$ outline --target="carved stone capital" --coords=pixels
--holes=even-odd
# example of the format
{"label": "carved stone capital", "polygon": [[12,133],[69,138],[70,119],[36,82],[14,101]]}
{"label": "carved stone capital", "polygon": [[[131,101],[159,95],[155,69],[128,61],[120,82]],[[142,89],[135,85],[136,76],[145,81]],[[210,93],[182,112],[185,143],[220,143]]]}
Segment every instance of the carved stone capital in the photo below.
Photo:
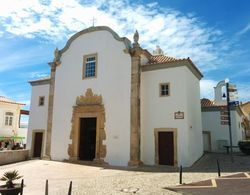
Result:
{"label": "carved stone capital", "polygon": [[144,51],[141,47],[137,46],[135,46],[129,50],[130,55],[133,57],[140,57],[141,55]]}
{"label": "carved stone capital", "polygon": [[62,63],[59,61],[52,61],[54,62],[50,62],[48,63],[51,69],[51,72],[55,72],[57,66],[58,66]]}

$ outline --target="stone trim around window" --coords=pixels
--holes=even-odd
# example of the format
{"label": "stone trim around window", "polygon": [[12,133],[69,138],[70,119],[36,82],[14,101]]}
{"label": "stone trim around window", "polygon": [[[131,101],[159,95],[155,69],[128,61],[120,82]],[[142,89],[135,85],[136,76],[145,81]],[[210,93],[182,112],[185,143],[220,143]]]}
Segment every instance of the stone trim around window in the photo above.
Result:
{"label": "stone trim around window", "polygon": [[178,166],[177,151],[177,128],[156,128],[154,129],[155,145],[155,165],[158,165],[159,163],[159,159],[158,142],[158,138],[159,132],[173,132],[174,142],[174,166]]}
{"label": "stone trim around window", "polygon": [[[170,83],[169,82],[167,83],[160,83],[159,86],[159,97],[166,97],[170,96]],[[163,86],[166,85],[168,86],[168,94],[162,94],[162,86]]]}
{"label": "stone trim around window", "polygon": [[[93,54],[84,55],[83,58],[83,62],[82,75],[82,79],[88,79],[97,78],[97,74],[98,62],[98,57],[97,53],[93,53]],[[88,76],[87,78],[86,73],[86,67],[87,59],[93,57],[95,58],[95,75],[93,76]]]}

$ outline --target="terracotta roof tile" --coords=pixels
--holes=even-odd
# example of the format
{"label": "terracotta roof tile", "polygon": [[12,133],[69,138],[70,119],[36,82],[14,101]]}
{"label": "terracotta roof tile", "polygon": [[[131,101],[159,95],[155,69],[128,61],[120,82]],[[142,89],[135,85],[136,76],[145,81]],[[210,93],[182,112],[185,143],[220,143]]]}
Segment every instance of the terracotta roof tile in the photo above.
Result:
{"label": "terracotta roof tile", "polygon": [[208,99],[205,98],[201,99],[201,107],[214,107],[215,106],[213,101],[212,101]]}
{"label": "terracotta roof tile", "polygon": [[166,63],[175,62],[185,60],[187,59],[180,59],[168,56],[162,55],[152,55],[150,59],[149,60],[146,65],[159,64]]}

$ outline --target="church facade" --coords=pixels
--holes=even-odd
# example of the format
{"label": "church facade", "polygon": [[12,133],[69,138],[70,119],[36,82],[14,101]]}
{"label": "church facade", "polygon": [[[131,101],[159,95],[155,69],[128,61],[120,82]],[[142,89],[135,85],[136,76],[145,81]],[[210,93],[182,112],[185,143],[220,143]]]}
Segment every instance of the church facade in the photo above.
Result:
{"label": "church facade", "polygon": [[178,59],[164,55],[160,48],[155,51],[154,55],[139,46],[139,34],[135,32],[133,44],[126,37],[120,38],[110,27],[99,26],[88,28],[77,33],[70,38],[62,50],[55,49],[55,58],[49,65],[51,69],[51,74],[49,78],[31,81],[32,91],[28,137],[28,145],[31,157],[39,157],[62,161],[66,160],[73,161],[92,161],[96,163],[107,163],[111,165],[127,166],[125,165],[137,166],[143,163],[150,165],[160,164],[176,166],[191,166],[203,153],[199,81],[203,76],[190,59]]}

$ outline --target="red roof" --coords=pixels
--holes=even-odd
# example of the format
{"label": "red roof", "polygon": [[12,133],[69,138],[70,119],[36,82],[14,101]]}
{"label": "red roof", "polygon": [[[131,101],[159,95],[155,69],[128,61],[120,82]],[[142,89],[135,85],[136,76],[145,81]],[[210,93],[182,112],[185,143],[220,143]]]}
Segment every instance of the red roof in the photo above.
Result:
{"label": "red roof", "polygon": [[210,100],[205,98],[204,98],[202,99],[201,100],[201,107],[209,107],[216,106],[213,104],[215,103]]}
{"label": "red roof", "polygon": [[167,63],[180,61],[185,60],[187,59],[180,59],[168,56],[162,55],[152,55],[146,65],[157,64]]}

